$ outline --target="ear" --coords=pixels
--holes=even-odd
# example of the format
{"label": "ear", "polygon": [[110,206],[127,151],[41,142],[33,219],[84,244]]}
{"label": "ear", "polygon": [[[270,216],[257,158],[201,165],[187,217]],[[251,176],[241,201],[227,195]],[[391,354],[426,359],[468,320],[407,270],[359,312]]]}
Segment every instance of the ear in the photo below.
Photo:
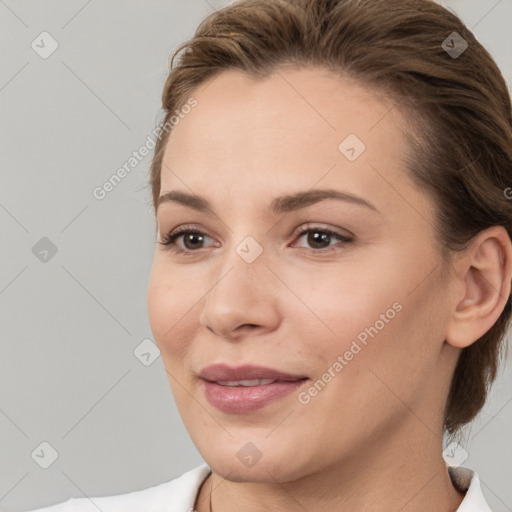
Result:
{"label": "ear", "polygon": [[456,264],[457,293],[454,302],[454,307],[447,326],[446,342],[455,347],[464,348],[470,345],[486,333],[496,322],[503,310],[510,295],[512,275],[512,243],[504,226],[493,226],[477,233],[465,251],[465,255],[458,260]]}

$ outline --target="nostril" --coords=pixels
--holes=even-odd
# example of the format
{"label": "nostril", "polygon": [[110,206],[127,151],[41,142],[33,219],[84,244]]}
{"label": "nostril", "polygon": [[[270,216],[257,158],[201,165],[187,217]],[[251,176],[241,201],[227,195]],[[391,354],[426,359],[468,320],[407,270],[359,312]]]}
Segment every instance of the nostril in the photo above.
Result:
{"label": "nostril", "polygon": [[257,324],[244,324],[240,326],[239,325],[238,329],[241,330],[248,328],[259,327]]}

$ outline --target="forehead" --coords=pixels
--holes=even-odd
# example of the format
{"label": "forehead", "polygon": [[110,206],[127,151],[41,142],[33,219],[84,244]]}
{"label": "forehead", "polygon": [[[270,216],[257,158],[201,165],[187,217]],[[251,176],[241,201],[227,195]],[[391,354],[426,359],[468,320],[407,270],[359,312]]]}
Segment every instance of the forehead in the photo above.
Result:
{"label": "forehead", "polygon": [[[261,80],[239,71],[226,71],[200,85],[192,94],[198,104],[171,130],[163,160],[161,182],[161,192],[176,188],[190,188],[193,193],[204,195],[222,190],[227,196],[234,187],[240,192],[268,195],[268,188],[284,190],[312,188],[317,183],[326,187],[344,185],[357,194],[379,192],[383,199],[392,199],[393,190],[382,190],[383,180],[376,178],[376,169],[392,181],[404,180],[402,158],[404,139],[401,131],[402,119],[390,100],[374,90],[320,68],[303,68],[278,71]],[[365,148],[355,161],[350,161],[341,153],[340,146],[348,136],[355,136]]]}
{"label": "forehead", "polygon": [[[349,133],[354,133],[371,145],[373,139],[382,139],[383,135],[389,134],[388,138],[397,141],[399,116],[397,111],[391,108],[394,103],[372,88],[362,85],[321,68],[303,68],[277,71],[264,78],[257,78],[237,70],[225,71],[199,86],[192,94],[197,101],[197,106],[174,127],[169,138],[168,149],[174,153],[199,148],[213,152],[224,150],[228,141],[233,145],[242,141],[246,146],[272,141],[277,136],[297,147],[299,143],[308,140],[312,143],[331,136],[336,140]],[[371,133],[377,125],[381,125],[376,133]]]}

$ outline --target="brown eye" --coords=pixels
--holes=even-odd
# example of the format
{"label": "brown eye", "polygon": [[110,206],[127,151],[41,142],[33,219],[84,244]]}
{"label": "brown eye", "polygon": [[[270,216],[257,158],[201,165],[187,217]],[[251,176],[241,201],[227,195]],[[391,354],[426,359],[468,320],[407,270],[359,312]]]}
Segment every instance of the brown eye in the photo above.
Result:
{"label": "brown eye", "polygon": [[[197,248],[201,249],[200,244],[205,242],[204,241],[205,236],[209,238],[206,234],[198,230],[185,227],[182,227],[168,234],[160,244],[165,246],[166,251],[168,249],[178,253],[195,252]],[[176,240],[179,238],[183,238],[184,250],[176,245]]]}
{"label": "brown eye", "polygon": [[299,239],[306,235],[307,235],[306,242],[314,252],[318,252],[336,250],[328,243],[334,238],[339,242],[343,242],[342,246],[349,243],[353,242],[352,238],[340,234],[328,229],[318,227],[316,228],[308,228],[300,232],[297,237]]}

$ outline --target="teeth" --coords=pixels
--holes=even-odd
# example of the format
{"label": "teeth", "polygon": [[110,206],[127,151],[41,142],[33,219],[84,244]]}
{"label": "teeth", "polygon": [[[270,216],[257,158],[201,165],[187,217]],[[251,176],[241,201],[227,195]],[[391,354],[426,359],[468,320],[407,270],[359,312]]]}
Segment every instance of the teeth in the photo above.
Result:
{"label": "teeth", "polygon": [[227,381],[217,381],[217,384],[224,386],[246,386],[250,387],[251,386],[264,385],[269,384],[276,381],[278,379],[255,379],[253,380],[249,380]]}

